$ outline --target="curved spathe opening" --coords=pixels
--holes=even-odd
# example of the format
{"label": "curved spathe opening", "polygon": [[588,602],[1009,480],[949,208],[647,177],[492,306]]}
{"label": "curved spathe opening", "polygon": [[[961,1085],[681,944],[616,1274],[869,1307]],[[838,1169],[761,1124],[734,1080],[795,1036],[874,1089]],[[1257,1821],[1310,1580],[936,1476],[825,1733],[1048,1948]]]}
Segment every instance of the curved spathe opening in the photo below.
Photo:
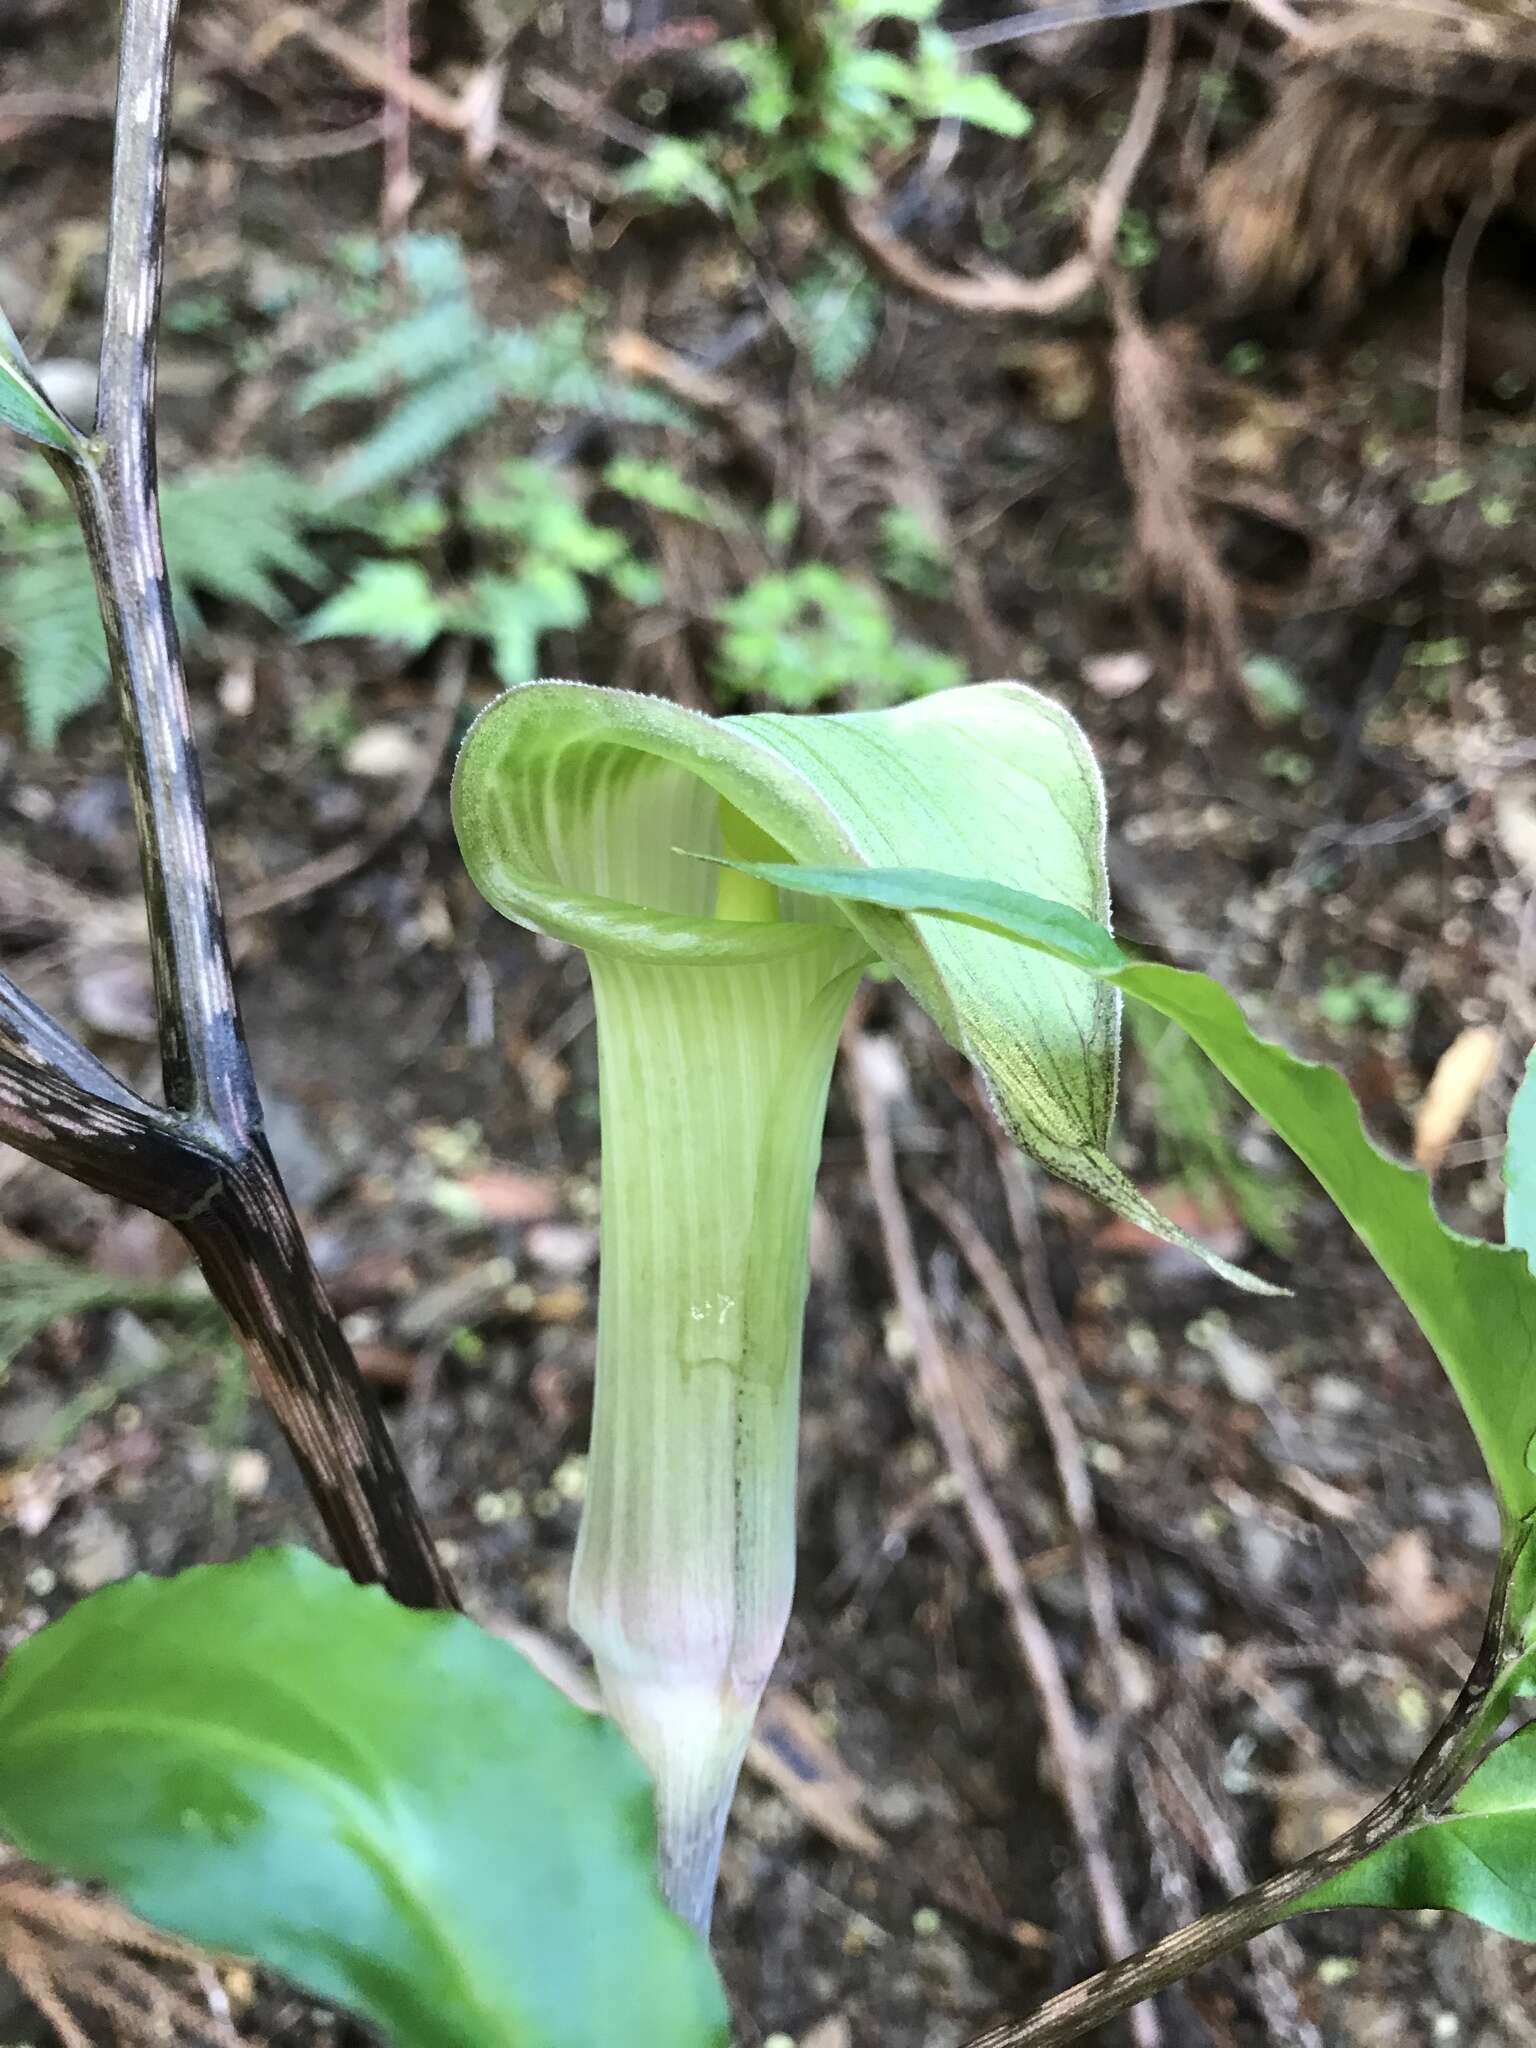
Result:
{"label": "curved spathe opening", "polygon": [[722,800],[766,836],[750,850],[757,859],[792,857],[759,823],[764,794],[717,722],[662,702],[563,682],[520,686],[482,712],[460,757],[454,780],[454,818],[468,867],[480,891],[508,916],[591,950],[679,961],[763,960],[841,936],[856,951],[868,951],[838,907],[780,894],[776,920],[748,922],[717,916]]}

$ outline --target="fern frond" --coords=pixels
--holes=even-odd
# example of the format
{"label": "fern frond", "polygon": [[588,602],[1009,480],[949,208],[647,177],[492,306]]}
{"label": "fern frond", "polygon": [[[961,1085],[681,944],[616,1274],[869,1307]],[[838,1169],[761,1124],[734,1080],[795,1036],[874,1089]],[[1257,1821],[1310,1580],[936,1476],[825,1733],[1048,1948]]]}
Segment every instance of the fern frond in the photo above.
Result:
{"label": "fern frond", "polygon": [[421,469],[464,435],[493,417],[500,403],[501,385],[484,351],[449,374],[422,385],[361,442],[330,476],[328,490],[335,500],[364,495]]}
{"label": "fern frond", "polygon": [[300,637],[306,640],[347,637],[371,638],[403,646],[415,653],[430,645],[449,621],[449,609],[436,593],[423,567],[413,562],[371,560],[356,567],[345,585],[302,625]]}
{"label": "fern frond", "polygon": [[467,301],[470,294],[470,282],[461,244],[455,236],[415,234],[405,237],[398,253],[402,272],[412,293],[421,300],[458,298]]}
{"label": "fern frond", "polygon": [[418,386],[485,350],[488,332],[467,300],[439,300],[380,329],[351,354],[317,371],[301,385],[295,401],[300,416],[336,399],[384,397],[395,385]]}
{"label": "fern frond", "polygon": [[61,1259],[39,1258],[8,1261],[0,1266],[0,1373],[9,1366],[23,1346],[58,1320],[71,1315],[122,1308],[175,1313],[215,1329],[222,1319],[208,1296],[200,1291],[189,1293],[174,1284],[137,1283]]}
{"label": "fern frond", "polygon": [[[34,488],[31,518],[10,518],[0,533],[0,644],[10,655],[29,740],[51,748],[68,719],[94,702],[107,684],[108,662],[88,559],[73,522],[52,511],[58,497],[51,486]],[[307,584],[319,581],[322,567],[301,539],[312,493],[301,477],[275,464],[256,461],[223,470],[196,472],[167,484],[161,498],[167,557],[179,620],[189,640],[202,625],[193,593],[199,590],[246,604],[269,620],[282,620],[290,610],[275,579],[282,574]]]}
{"label": "fern frond", "polygon": [[0,570],[0,638],[14,663],[14,680],[30,742],[51,749],[66,721],[95,701],[105,686],[108,674],[107,649],[101,626],[92,574],[82,541],[72,529],[54,529]]}
{"label": "fern frond", "polygon": [[253,461],[226,471],[195,472],[167,486],[162,511],[168,565],[181,602],[196,588],[247,605],[272,621],[287,617],[289,607],[273,577],[281,573],[312,587],[323,579],[324,566],[300,537],[314,491],[300,475],[274,462]]}
{"label": "fern frond", "polygon": [[601,372],[592,360],[585,322],[578,313],[560,315],[537,328],[497,331],[491,344],[502,389],[506,396],[554,408],[574,410],[639,424],[686,425],[686,416],[669,399]]}

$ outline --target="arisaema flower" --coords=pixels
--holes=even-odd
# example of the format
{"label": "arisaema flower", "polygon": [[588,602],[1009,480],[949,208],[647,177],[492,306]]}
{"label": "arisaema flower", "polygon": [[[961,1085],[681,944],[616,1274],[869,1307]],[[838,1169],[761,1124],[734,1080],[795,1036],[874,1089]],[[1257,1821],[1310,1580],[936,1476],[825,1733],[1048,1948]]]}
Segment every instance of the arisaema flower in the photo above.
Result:
{"label": "arisaema flower", "polygon": [[1164,1236],[1186,1242],[1128,1182],[1106,1153],[1115,1095],[1120,998],[1076,969],[951,920],[794,896],[717,863],[720,858],[837,866],[930,868],[1019,886],[1107,924],[1103,794],[1088,744],[1066,712],[1013,682],[957,689],[893,709],[843,715],[706,718],[653,698],[553,681],[512,689],[477,720],[457,765],[453,811],[465,860],[480,891],[508,917],[584,949],[596,999],[602,1140],[601,1268],[593,1441],[571,1593],[572,1622],[592,1650],[606,1702],[656,1777],[664,1888],[681,1913],[707,1928],[726,1814],[761,1695],[781,1646],[792,1594],[798,1396],[809,1221],[826,1096],[840,1027],[862,971],[883,961],[981,1072],[1011,1133],[1042,1165]]}

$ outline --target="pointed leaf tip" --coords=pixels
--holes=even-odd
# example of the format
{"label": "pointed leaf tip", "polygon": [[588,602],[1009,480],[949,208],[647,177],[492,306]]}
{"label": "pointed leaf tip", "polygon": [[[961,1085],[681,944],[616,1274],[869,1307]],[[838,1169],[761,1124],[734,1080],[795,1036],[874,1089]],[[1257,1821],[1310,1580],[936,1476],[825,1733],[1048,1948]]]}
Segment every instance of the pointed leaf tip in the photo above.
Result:
{"label": "pointed leaf tip", "polygon": [[1371,1141],[1348,1083],[1334,1068],[1305,1060],[1253,1032],[1232,996],[1208,976],[1156,964],[1110,958],[1105,935],[1069,906],[1044,902],[1024,891],[931,873],[785,870],[776,877],[781,888],[888,903],[902,900],[928,914],[985,926],[1107,981],[1183,1028],[1317,1178],[1374,1257],[1441,1361],[1473,1429],[1503,1507],[1516,1520],[1536,1509],[1536,1284],[1527,1257],[1533,1227],[1527,1203],[1536,1102],[1529,1079],[1516,1102],[1507,1172],[1512,1190],[1509,1245],[1494,1245],[1450,1229],[1436,1213],[1426,1174],[1386,1155]]}
{"label": "pointed leaf tip", "polygon": [[71,454],[79,448],[81,437],[45,395],[9,321],[0,310],[0,421],[37,443]]}

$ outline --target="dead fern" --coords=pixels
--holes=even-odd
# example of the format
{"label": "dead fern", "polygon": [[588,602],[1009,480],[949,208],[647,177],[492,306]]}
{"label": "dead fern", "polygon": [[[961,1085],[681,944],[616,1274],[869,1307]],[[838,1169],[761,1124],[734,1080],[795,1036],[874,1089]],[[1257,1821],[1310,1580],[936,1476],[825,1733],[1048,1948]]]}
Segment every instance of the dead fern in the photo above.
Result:
{"label": "dead fern", "polygon": [[1400,268],[1417,230],[1449,234],[1470,204],[1508,205],[1536,218],[1536,123],[1530,116],[1536,81],[1536,20],[1525,5],[1493,0],[1465,3],[1432,7],[1346,4],[1313,28],[1266,121],[1205,180],[1199,204],[1216,272],[1234,300],[1285,303],[1312,288],[1325,315],[1341,320]]}
{"label": "dead fern", "polygon": [[1194,437],[1187,415],[1179,364],[1163,339],[1150,333],[1121,287],[1110,292],[1116,330],[1113,357],[1115,418],[1123,468],[1133,497],[1136,562],[1151,628],[1172,628],[1186,683],[1197,689],[1237,677],[1243,664],[1243,637],[1236,590],[1201,520]]}
{"label": "dead fern", "polygon": [[81,2013],[109,2022],[114,2042],[172,2048],[212,2043],[212,2048],[241,2048],[225,1994],[207,1958],[193,1947],[157,1932],[111,1901],[51,1886],[24,1866],[0,1876],[0,1964],[53,2031],[62,2048],[94,2048]]}

